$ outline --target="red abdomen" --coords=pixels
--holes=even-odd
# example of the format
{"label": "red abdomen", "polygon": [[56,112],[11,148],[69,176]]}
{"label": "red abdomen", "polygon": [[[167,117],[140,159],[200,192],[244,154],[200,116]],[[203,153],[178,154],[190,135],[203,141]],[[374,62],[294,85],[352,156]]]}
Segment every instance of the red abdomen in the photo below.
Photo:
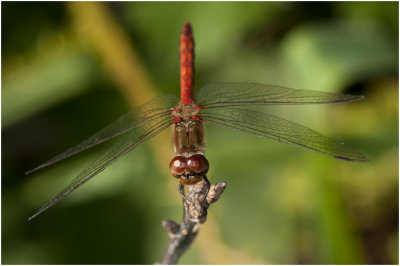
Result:
{"label": "red abdomen", "polygon": [[193,90],[194,82],[193,78],[194,72],[194,43],[191,26],[189,22],[186,22],[183,27],[180,39],[180,73],[181,95],[181,103],[186,104],[190,104],[193,100]]}

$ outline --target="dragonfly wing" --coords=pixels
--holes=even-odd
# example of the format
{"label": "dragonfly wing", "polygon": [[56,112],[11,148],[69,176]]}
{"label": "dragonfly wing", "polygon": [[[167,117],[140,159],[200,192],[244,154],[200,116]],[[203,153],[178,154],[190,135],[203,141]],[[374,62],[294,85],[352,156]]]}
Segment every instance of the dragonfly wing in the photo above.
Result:
{"label": "dragonfly wing", "polygon": [[163,116],[149,121],[140,127],[137,127],[133,129],[125,135],[116,143],[112,146],[104,153],[94,161],[85,169],[63,190],[58,194],[49,202],[41,208],[33,215],[28,220],[32,219],[66,197],[75,190],[95,176],[130,151],[159,133],[169,127],[171,123],[171,118]]}
{"label": "dragonfly wing", "polygon": [[348,146],[324,136],[317,132],[299,124],[265,113],[248,110],[233,108],[225,108],[223,109],[208,109],[202,110],[202,117],[206,123],[214,124],[219,126],[270,139],[320,153],[339,159],[351,161],[368,161],[369,159],[360,153]]}
{"label": "dragonfly wing", "polygon": [[175,95],[162,95],[155,98],[141,106],[133,109],[111,124],[102,129],[84,141],[60,154],[26,173],[29,174],[33,172],[62,160],[96,145],[113,138],[123,133],[133,129],[145,123],[164,117],[168,117],[171,111],[170,109],[176,106],[179,100]]}
{"label": "dragonfly wing", "polygon": [[236,83],[232,82],[222,82],[218,83],[211,83],[201,88],[195,97],[196,103],[204,109],[209,108],[215,108],[229,106],[267,105],[282,104],[303,104],[324,103],[347,102],[363,99],[363,96],[359,96],[337,93],[323,92],[307,90],[294,89],[272,85],[266,85],[258,83],[252,83],[240,82]]}

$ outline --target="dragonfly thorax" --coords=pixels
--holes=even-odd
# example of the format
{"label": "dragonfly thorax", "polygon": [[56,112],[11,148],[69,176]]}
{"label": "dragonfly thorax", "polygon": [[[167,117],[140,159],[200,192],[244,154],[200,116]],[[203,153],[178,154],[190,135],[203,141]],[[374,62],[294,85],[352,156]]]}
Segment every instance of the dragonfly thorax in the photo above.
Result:
{"label": "dragonfly thorax", "polygon": [[184,104],[180,103],[178,107],[173,109],[171,113],[174,118],[174,122],[178,122],[189,123],[189,125],[191,121],[196,121],[200,120],[200,112],[201,108],[193,103],[188,104]]}
{"label": "dragonfly thorax", "polygon": [[172,134],[173,149],[175,154],[181,156],[188,157],[194,154],[200,153],[204,155],[204,137],[203,124],[200,118],[200,108],[193,104],[180,104],[177,108],[173,109],[171,113],[173,117]]}

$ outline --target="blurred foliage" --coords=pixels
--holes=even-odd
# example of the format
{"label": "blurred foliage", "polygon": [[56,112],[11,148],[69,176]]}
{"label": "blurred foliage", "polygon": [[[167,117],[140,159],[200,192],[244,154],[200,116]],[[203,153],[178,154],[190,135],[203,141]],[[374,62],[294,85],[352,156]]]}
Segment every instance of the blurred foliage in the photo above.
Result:
{"label": "blurred foliage", "polygon": [[[258,138],[207,126],[207,155],[211,165],[209,179],[214,182],[225,180],[229,184],[222,199],[209,210],[209,221],[202,225],[198,238],[180,262],[186,264],[314,264],[398,264],[398,2],[146,2],[88,3],[46,2],[2,2],[2,264],[152,264],[160,259],[168,240],[167,235],[160,225],[162,218],[180,219],[181,204],[176,181],[166,175],[167,167],[158,163],[156,145],[144,145],[126,156],[68,198],[31,222],[27,223],[27,217],[59,191],[97,155],[103,151],[105,144],[32,175],[24,177],[24,172],[36,166],[80,141],[114,120],[129,109],[132,102],[118,81],[118,70],[128,70],[131,59],[102,54],[113,49],[116,40],[105,35],[101,44],[88,37],[88,25],[79,20],[91,7],[102,6],[106,13],[88,18],[100,23],[112,19],[125,38],[123,44],[139,57],[134,78],[149,77],[160,93],[178,93],[179,81],[178,40],[183,21],[192,22],[196,46],[196,87],[215,81],[252,81],[315,90],[345,92],[365,95],[365,100],[353,103],[321,106],[297,106],[262,108],[267,111],[303,124],[352,145],[371,158],[369,163],[348,163]],[[153,141],[163,141],[170,132],[165,132]]]}

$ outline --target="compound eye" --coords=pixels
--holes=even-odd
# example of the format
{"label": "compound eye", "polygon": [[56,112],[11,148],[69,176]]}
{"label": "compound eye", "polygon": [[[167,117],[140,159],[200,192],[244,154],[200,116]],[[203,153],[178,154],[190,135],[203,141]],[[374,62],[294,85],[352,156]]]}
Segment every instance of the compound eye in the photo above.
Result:
{"label": "compound eye", "polygon": [[176,177],[180,175],[184,172],[187,167],[186,159],[182,156],[175,156],[171,161],[169,166],[171,174]]}
{"label": "compound eye", "polygon": [[209,166],[209,164],[207,160],[204,156],[199,154],[196,154],[192,156],[187,160],[187,166],[192,170],[197,173],[201,173],[205,174],[208,170]]}

